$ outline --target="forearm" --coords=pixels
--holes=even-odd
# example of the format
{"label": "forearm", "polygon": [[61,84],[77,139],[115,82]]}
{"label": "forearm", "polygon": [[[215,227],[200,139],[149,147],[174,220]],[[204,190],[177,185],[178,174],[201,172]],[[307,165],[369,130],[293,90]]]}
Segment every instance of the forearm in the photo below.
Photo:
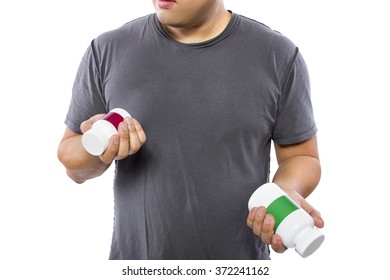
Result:
{"label": "forearm", "polygon": [[65,167],[68,175],[71,179],[78,183],[82,183],[89,179],[97,177],[104,173],[110,165],[106,164],[101,161],[99,157],[92,156],[82,147],[81,140],[81,135],[78,135],[68,138],[60,143],[58,150],[58,157],[59,159]]}
{"label": "forearm", "polygon": [[321,175],[321,168],[320,163],[318,158],[310,156],[295,156],[286,159],[279,163],[279,166],[274,176],[273,181],[275,183],[283,189],[286,190],[292,190],[296,191],[305,198],[315,189],[319,182]]}

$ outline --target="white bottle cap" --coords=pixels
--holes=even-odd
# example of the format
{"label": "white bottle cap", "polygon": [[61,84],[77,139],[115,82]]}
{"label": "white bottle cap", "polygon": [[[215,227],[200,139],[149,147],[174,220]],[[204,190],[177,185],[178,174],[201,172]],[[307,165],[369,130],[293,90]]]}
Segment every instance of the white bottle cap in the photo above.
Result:
{"label": "white bottle cap", "polygon": [[100,155],[104,152],[108,145],[108,142],[107,137],[105,132],[99,129],[94,129],[92,128],[82,135],[82,144],[88,153],[89,153],[95,156],[99,156]]}
{"label": "white bottle cap", "polygon": [[92,125],[91,129],[84,133],[82,137],[82,144],[88,153],[93,154],[91,155],[97,156],[101,155],[107,148],[109,143],[109,140],[111,136],[117,133],[116,129],[112,124],[105,120],[101,119],[96,122]]}
{"label": "white bottle cap", "polygon": [[314,227],[315,228],[307,228],[300,233],[297,237],[295,246],[295,250],[303,257],[305,258],[311,255],[312,254],[320,247],[323,242],[325,237],[318,229]]}

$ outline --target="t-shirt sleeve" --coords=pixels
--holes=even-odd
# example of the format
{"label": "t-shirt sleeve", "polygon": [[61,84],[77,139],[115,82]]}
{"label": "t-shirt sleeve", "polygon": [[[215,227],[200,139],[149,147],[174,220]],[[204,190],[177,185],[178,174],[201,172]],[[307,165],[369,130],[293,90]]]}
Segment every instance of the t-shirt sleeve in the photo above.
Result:
{"label": "t-shirt sleeve", "polygon": [[65,122],[68,128],[76,132],[80,133],[80,126],[82,122],[97,114],[107,112],[105,99],[103,94],[101,78],[98,67],[96,50],[93,41],[86,51],[79,66],[73,86],[71,99]]}
{"label": "t-shirt sleeve", "polygon": [[310,80],[306,64],[300,52],[297,50],[295,58],[292,64],[291,69],[288,73],[287,77],[282,85],[282,92],[276,120],[273,131],[273,140],[280,145],[286,145],[298,143],[306,140],[315,135],[317,131],[316,123],[315,123],[310,93]]}

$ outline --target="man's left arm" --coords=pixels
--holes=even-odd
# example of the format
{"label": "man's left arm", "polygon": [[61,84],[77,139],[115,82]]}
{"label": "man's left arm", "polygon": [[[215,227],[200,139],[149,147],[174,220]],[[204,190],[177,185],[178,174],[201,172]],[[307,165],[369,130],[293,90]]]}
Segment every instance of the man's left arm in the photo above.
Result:
{"label": "man's left arm", "polygon": [[[316,135],[309,139],[300,143],[289,145],[280,145],[275,143],[275,152],[279,166],[272,181],[280,187],[307,212],[311,215],[317,227],[322,228],[324,224],[319,212],[304,199],[315,189],[319,182],[321,174],[321,167],[318,153],[317,140]],[[271,245],[274,251],[279,252],[283,252],[287,249],[283,246],[280,236],[274,234],[273,229],[275,221],[272,215],[266,213],[265,207],[262,206],[252,209],[248,216],[247,223],[254,233],[264,242]]]}
{"label": "man's left arm", "polygon": [[277,161],[279,166],[273,178],[273,182],[286,191],[297,191],[304,199],[311,194],[318,184],[321,176],[321,169],[318,151],[316,135],[301,143],[289,145],[280,145],[275,143],[275,150]]}

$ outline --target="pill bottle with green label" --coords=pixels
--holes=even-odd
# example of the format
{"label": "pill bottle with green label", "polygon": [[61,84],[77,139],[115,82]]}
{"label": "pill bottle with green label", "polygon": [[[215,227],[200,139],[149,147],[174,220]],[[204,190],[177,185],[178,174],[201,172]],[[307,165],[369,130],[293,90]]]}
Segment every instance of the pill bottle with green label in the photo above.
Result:
{"label": "pill bottle with green label", "polygon": [[109,143],[109,139],[114,135],[118,133],[118,128],[120,123],[123,122],[126,117],[130,117],[129,113],[123,109],[119,108],[115,108],[105,115],[100,119],[94,123],[91,128],[87,132],[83,134],[82,139],[82,144],[86,151],[95,156],[101,155],[107,148]]}
{"label": "pill bottle with green label", "polygon": [[267,208],[267,213],[272,214],[275,219],[275,223],[274,232],[279,235],[282,239],[284,246],[288,248],[294,248],[303,257],[308,257],[318,249],[324,240],[324,235],[315,227],[313,218],[287,195],[283,190],[273,183],[268,183],[259,187],[252,195],[249,200],[248,205],[249,211],[254,207],[263,206]]}

